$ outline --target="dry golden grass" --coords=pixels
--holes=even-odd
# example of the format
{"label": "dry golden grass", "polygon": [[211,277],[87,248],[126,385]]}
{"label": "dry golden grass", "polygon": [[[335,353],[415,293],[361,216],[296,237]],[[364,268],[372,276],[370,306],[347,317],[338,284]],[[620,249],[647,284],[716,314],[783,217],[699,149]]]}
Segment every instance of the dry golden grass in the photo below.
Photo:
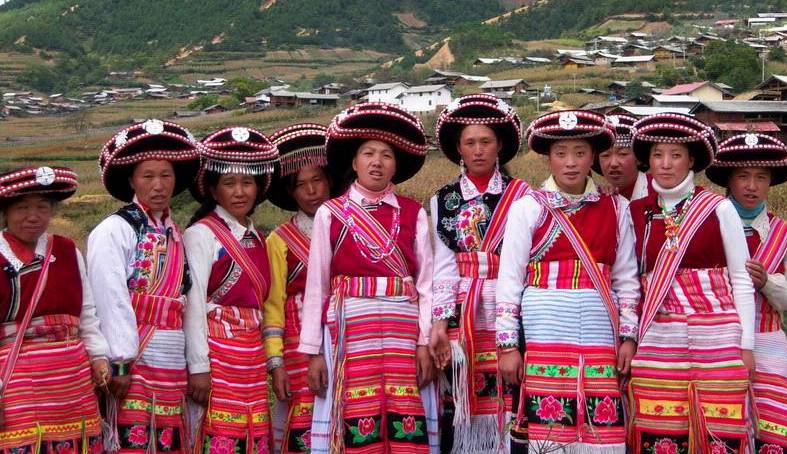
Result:
{"label": "dry golden grass", "polygon": [[[128,117],[151,118],[153,113],[175,110],[161,102],[108,106],[97,109],[91,115],[91,121],[100,126],[81,134],[74,134],[62,118],[15,119],[0,123],[0,171],[28,165],[70,166],[80,175],[80,188],[75,196],[60,205],[58,218],[52,225],[52,231],[74,237],[82,247],[89,231],[106,216],[123,204],[107,196],[102,185],[96,160],[100,147],[123,125],[105,126]],[[309,110],[293,109],[253,113],[235,112],[183,119],[180,123],[192,130],[199,138],[218,128],[233,125],[245,125],[255,127],[269,133],[288,124],[303,121],[315,121],[326,125],[337,110]],[[436,150],[430,153],[422,170],[411,180],[401,185],[400,192],[426,204],[433,193],[458,175],[459,168]],[[549,175],[545,157],[532,153],[519,155],[508,164],[509,173],[538,186]],[[288,218],[289,214],[266,202],[258,208],[254,216],[255,223],[264,230],[268,231]],[[173,204],[175,218],[181,225],[185,224],[198,205],[187,192],[176,198]],[[787,214],[787,185],[771,189],[770,206],[781,215]],[[433,130],[435,117],[426,115],[423,119],[429,131]],[[27,140],[15,142],[1,140],[7,136],[13,137],[28,136]],[[708,186],[707,180],[701,175],[697,181]],[[721,192],[720,188],[710,185],[711,189]],[[527,112],[521,111],[523,115],[530,116]],[[126,108],[133,110],[131,115]]]}

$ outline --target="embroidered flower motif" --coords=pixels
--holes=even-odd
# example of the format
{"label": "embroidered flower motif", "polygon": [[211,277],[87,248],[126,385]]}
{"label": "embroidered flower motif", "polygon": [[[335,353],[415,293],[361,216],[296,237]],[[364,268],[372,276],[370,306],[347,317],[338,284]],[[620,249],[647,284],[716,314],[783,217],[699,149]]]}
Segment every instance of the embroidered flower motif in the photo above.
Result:
{"label": "embroidered flower motif", "polygon": [[540,401],[538,409],[535,414],[543,420],[550,421],[560,421],[567,416],[562,403],[550,395]]}
{"label": "embroidered flower motif", "polygon": [[682,415],[686,410],[684,406],[680,405],[674,407],[674,412],[680,415]]}
{"label": "embroidered flower motif", "polygon": [[363,418],[358,421],[358,432],[363,436],[367,436],[373,433],[376,426],[376,424],[373,418]]}
{"label": "embroidered flower motif", "polygon": [[403,432],[407,434],[414,433],[417,429],[417,428],[414,416],[407,416],[402,419],[402,428]]}
{"label": "embroidered flower motif", "polygon": [[783,454],[784,452],[783,448],[773,444],[766,444],[762,446],[761,446],[759,450],[758,449],[758,454]]}
{"label": "embroidered flower motif", "polygon": [[413,415],[403,417],[401,421],[394,421],[392,424],[395,430],[394,438],[411,440],[416,437],[424,434],[421,428],[424,422],[420,421],[417,421]]}
{"label": "embroidered flower motif", "polygon": [[594,410],[593,421],[598,424],[615,424],[618,420],[617,408],[614,401],[609,396],[605,396],[604,399],[598,402]]}
{"label": "embroidered flower motif", "polygon": [[654,408],[654,412],[658,414],[660,414],[664,412],[664,406],[662,405],[656,405]]}
{"label": "embroidered flower motif", "polygon": [[727,454],[731,451],[725,442],[721,440],[714,440],[711,445],[711,454]]}
{"label": "embroidered flower motif", "polygon": [[476,373],[474,379],[474,389],[476,394],[478,394],[486,388],[486,377],[481,373]]}
{"label": "embroidered flower motif", "polygon": [[145,446],[148,442],[148,438],[147,427],[143,425],[135,425],[128,429],[127,439],[131,443],[136,446]]}
{"label": "embroidered flower motif", "polygon": [[656,441],[653,446],[653,450],[654,454],[676,454],[678,450],[678,445],[672,440],[668,438],[663,438]]}
{"label": "embroidered flower motif", "polygon": [[300,438],[302,440],[305,447],[310,449],[311,447],[311,430],[306,430]]}
{"label": "embroidered flower motif", "polygon": [[171,427],[165,427],[161,432],[159,436],[159,443],[163,449],[171,449],[174,437],[174,429]]}
{"label": "embroidered flower motif", "polygon": [[73,444],[69,441],[59,442],[55,447],[55,452],[58,454],[74,454],[75,452]]}
{"label": "embroidered flower motif", "polygon": [[[353,436],[352,441],[357,444],[366,442],[370,440],[375,439],[379,436],[379,424],[371,417],[369,418],[360,418],[356,426],[350,426],[349,431]],[[395,425],[398,422],[394,422]]]}
{"label": "embroidered flower motif", "polygon": [[209,441],[209,454],[235,454],[236,446],[237,441],[228,437],[222,436],[212,436]]}

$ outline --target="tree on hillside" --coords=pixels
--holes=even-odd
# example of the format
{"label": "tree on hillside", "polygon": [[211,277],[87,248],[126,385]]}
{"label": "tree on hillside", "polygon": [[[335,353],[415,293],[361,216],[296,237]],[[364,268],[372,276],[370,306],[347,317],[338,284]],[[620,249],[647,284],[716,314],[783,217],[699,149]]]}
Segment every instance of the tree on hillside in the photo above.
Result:
{"label": "tree on hillside", "polygon": [[706,47],[704,54],[704,64],[702,68],[709,79],[729,85],[739,92],[752,88],[759,82],[761,63],[756,52],[749,46],[732,41],[714,41]]}
{"label": "tree on hillside", "polygon": [[239,102],[243,102],[246,97],[251,97],[268,86],[266,82],[253,79],[243,78],[237,78],[229,81],[228,85],[231,90],[233,95]]}

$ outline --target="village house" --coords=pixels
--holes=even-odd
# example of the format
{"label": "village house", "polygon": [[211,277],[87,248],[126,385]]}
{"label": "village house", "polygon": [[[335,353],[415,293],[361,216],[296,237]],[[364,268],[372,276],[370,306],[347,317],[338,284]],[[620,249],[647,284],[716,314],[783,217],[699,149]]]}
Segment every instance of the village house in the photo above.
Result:
{"label": "village house", "polygon": [[787,76],[774,74],[756,87],[754,88],[759,92],[755,98],[761,100],[782,101],[787,101]]}
{"label": "village house", "polygon": [[718,84],[707,81],[696,82],[676,85],[662,92],[663,95],[685,95],[694,97],[702,101],[721,101],[727,99],[731,99],[732,95],[727,87],[722,87]]}
{"label": "village house", "polygon": [[408,84],[401,82],[394,82],[392,83],[382,83],[371,86],[367,90],[369,102],[380,102],[395,103],[398,96],[409,88]]}
{"label": "village house", "polygon": [[[626,88],[630,82],[628,81],[614,81],[607,86],[608,90],[613,97],[618,99],[626,97]],[[640,83],[642,87],[644,92],[649,92],[656,88],[653,84],[647,81],[641,81]]]}
{"label": "village house", "polygon": [[433,112],[439,107],[441,108],[449,104],[452,100],[452,94],[450,88],[444,84],[439,85],[431,85],[413,86],[398,96],[398,100],[402,108],[412,113],[418,113]]}
{"label": "village house", "polygon": [[655,64],[654,55],[633,56],[622,56],[613,61],[611,66],[617,68],[625,68],[640,69],[651,70],[655,68]]}
{"label": "village house", "polygon": [[770,134],[784,141],[787,130],[787,101],[702,101],[692,109],[691,113],[701,120],[714,126],[721,137],[725,138],[738,133],[749,131],[755,131]]}
{"label": "village house", "polygon": [[659,45],[654,48],[653,52],[655,56],[655,60],[658,62],[664,61],[668,61],[681,59],[685,60],[686,54],[685,50],[679,47],[668,45]]}
{"label": "village house", "polygon": [[509,95],[525,93],[529,86],[523,79],[513,79],[511,80],[494,80],[483,83],[479,88],[480,88],[482,92],[496,95],[501,94],[511,94]]}
{"label": "village house", "polygon": [[680,107],[690,109],[700,102],[699,99],[688,95],[675,95],[653,94],[652,97],[654,107]]}
{"label": "village house", "polygon": [[579,58],[566,58],[562,63],[563,69],[578,70],[576,69],[587,67],[591,67],[596,66],[593,61]]}

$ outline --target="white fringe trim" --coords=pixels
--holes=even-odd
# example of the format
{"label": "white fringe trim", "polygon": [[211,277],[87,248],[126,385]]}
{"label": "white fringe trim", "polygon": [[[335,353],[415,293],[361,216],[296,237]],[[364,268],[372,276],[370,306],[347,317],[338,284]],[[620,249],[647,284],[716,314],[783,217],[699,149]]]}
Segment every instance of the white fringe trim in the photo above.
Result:
{"label": "white fringe trim", "polygon": [[465,353],[458,341],[450,341],[452,352],[452,395],[455,409],[453,422],[454,426],[466,426],[471,425],[469,393],[468,361]]}
{"label": "white fringe trim", "polygon": [[549,453],[564,454],[626,454],[626,448],[625,444],[596,444],[578,443],[564,444],[548,441],[529,440],[528,454],[545,454]]}
{"label": "white fringe trim", "polygon": [[497,420],[496,415],[471,416],[469,426],[462,426],[454,425],[454,441],[452,450],[452,454],[481,453],[489,453],[508,452],[510,438],[507,434],[501,446],[500,437],[498,433]]}

